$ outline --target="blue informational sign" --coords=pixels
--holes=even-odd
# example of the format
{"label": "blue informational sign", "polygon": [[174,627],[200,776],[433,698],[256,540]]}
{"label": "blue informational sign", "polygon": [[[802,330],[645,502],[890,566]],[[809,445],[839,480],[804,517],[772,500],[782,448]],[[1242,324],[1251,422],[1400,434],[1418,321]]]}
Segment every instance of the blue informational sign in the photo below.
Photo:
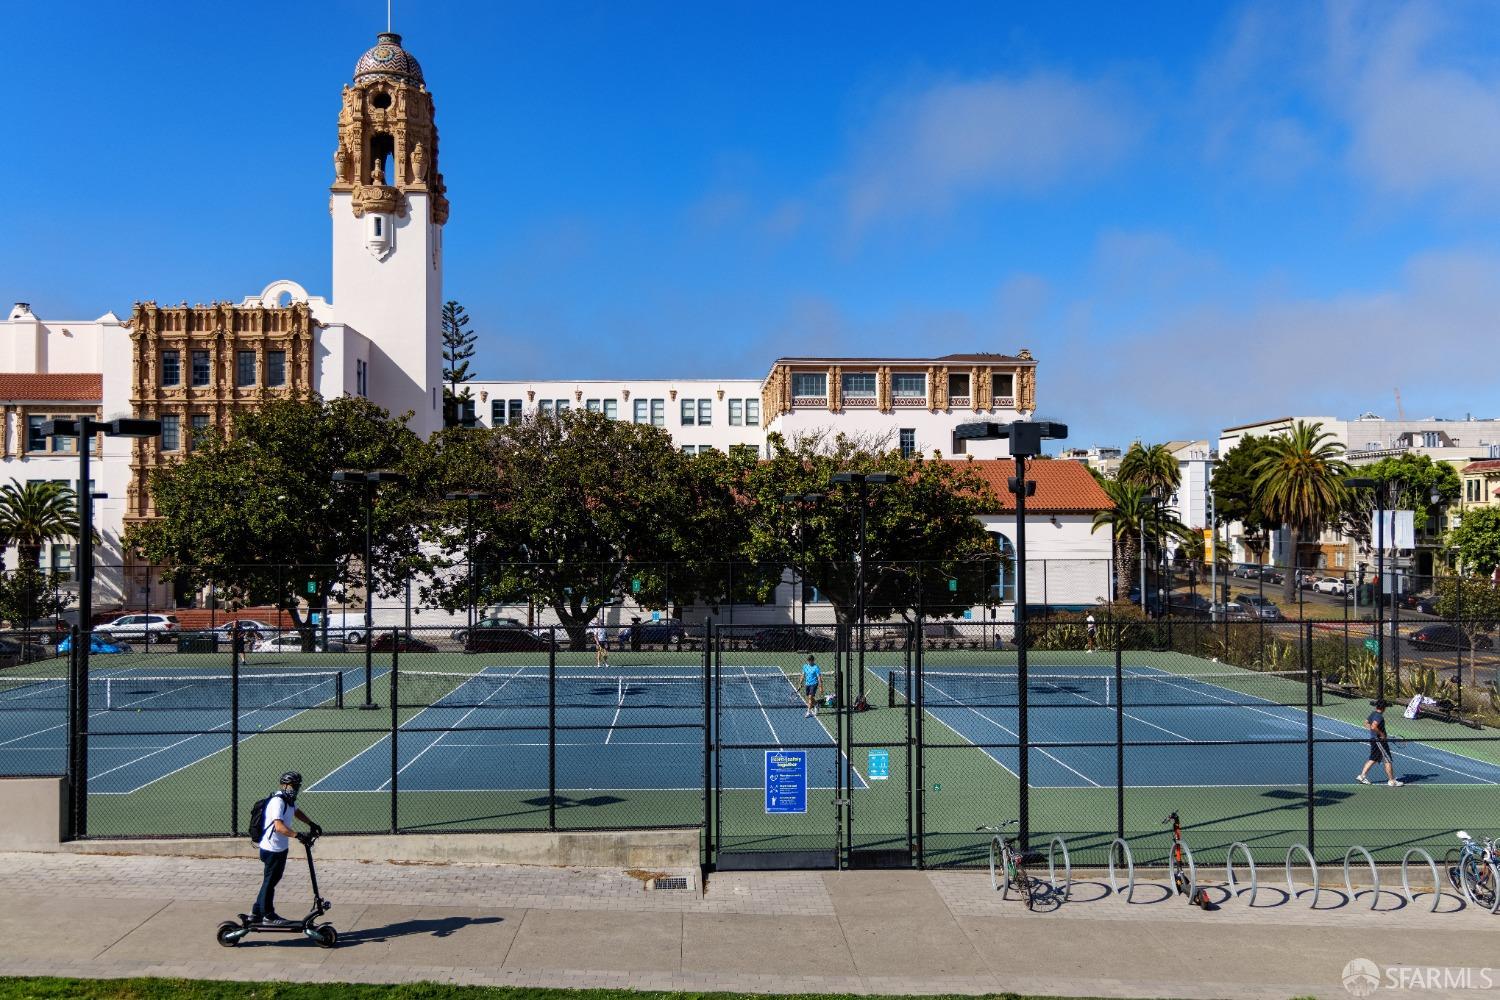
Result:
{"label": "blue informational sign", "polygon": [[964,609],[962,616],[964,620],[972,620],[973,616],[973,612],[972,609]]}
{"label": "blue informational sign", "polygon": [[868,754],[867,775],[870,780],[885,780],[889,778],[889,751],[885,749],[869,749]]}
{"label": "blue informational sign", "polygon": [[652,621],[657,622],[661,620],[661,613],[658,609],[652,612]]}
{"label": "blue informational sign", "polygon": [[765,813],[805,813],[807,809],[807,750],[767,750],[765,754]]}
{"label": "blue informational sign", "polygon": [[313,625],[317,625],[321,624],[322,616],[320,612],[311,612],[309,622]]}

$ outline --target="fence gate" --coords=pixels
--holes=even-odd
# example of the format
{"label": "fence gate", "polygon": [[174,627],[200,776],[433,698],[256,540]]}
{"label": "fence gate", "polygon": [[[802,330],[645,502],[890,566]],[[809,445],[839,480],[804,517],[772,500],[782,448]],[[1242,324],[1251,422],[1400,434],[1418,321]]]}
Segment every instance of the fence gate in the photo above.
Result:
{"label": "fence gate", "polygon": [[851,868],[907,868],[914,864],[913,803],[914,742],[912,737],[914,709],[912,668],[915,650],[914,627],[907,623],[852,625],[841,637],[846,669],[841,673],[845,688],[839,699],[846,719],[845,757],[847,799],[845,814],[846,865]]}

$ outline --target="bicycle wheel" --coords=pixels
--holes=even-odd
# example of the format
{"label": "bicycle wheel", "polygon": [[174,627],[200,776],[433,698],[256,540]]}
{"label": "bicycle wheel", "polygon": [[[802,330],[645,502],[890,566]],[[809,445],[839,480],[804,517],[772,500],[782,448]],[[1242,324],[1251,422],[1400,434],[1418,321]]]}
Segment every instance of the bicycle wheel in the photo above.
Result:
{"label": "bicycle wheel", "polygon": [[1007,869],[1004,856],[1004,849],[1000,836],[994,836],[989,848],[989,867],[993,890],[1003,892]]}
{"label": "bicycle wheel", "polygon": [[1033,882],[1024,863],[1018,858],[1015,864],[1013,881],[1017,890],[1022,896],[1028,910],[1034,910],[1035,896],[1033,889]]}
{"label": "bicycle wheel", "polygon": [[1492,911],[1497,907],[1496,879],[1493,867],[1484,859],[1472,856],[1464,858],[1460,869],[1462,886],[1466,897],[1476,906]]}

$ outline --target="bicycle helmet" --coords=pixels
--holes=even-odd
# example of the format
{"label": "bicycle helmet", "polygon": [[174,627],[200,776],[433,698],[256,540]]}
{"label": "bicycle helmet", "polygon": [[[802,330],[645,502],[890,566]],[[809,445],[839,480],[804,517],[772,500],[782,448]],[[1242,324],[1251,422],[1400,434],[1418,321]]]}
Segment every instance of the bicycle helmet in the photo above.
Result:
{"label": "bicycle helmet", "polygon": [[279,777],[279,785],[290,785],[295,789],[299,790],[303,782],[303,779],[300,773],[295,771],[286,771]]}

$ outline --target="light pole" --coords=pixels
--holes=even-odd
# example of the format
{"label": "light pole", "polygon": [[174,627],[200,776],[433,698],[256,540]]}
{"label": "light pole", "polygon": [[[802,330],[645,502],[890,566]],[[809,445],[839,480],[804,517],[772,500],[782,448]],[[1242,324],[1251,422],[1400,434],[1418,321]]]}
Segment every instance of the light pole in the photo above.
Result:
{"label": "light pole", "polygon": [[365,485],[365,523],[363,560],[364,564],[365,611],[364,616],[364,639],[365,699],[360,707],[365,710],[373,710],[379,707],[372,699],[373,598],[372,535],[373,509],[377,489],[383,483],[403,483],[406,478],[402,473],[386,470],[365,471],[361,470],[337,470],[331,476],[333,483],[357,483]]}
{"label": "light pole", "polygon": [[1027,652],[1027,612],[1025,534],[1026,521],[1025,500],[1035,492],[1035,482],[1026,480],[1025,459],[1042,456],[1042,441],[1066,439],[1068,426],[1057,422],[1017,421],[1009,424],[982,422],[961,424],[955,430],[955,438],[963,440],[1005,438],[1009,440],[1009,450],[1015,461],[1016,475],[1008,480],[1009,491],[1016,497],[1016,538],[1015,542],[1017,595],[1015,604],[1018,687],[1018,727],[1019,841],[1024,851],[1029,835],[1029,710]]}
{"label": "light pole", "polygon": [[868,503],[868,487],[888,485],[897,481],[897,475],[886,473],[837,472],[829,476],[832,484],[856,484],[858,488],[859,514],[858,529],[858,559],[856,585],[856,619],[858,639],[857,667],[859,678],[859,693],[864,694],[864,670],[863,663],[866,608],[865,604],[866,522]]}
{"label": "light pole", "polygon": [[89,655],[92,638],[92,588],[94,569],[93,534],[93,493],[90,474],[90,443],[98,433],[110,437],[145,439],[160,436],[161,426],[159,420],[127,418],[100,421],[87,417],[44,420],[41,430],[46,437],[75,437],[79,459],[79,475],[76,491],[78,501],[79,595],[79,635],[73,646],[73,667],[70,685],[70,707],[73,713],[69,721],[68,773],[72,803],[74,837],[87,833],[87,740]]}
{"label": "light pole", "polygon": [[807,604],[806,593],[806,568],[808,561],[807,528],[805,517],[808,512],[825,498],[823,493],[789,493],[784,496],[785,500],[797,505],[799,516],[797,524],[798,541],[801,549],[801,569],[798,574],[798,592],[801,609],[801,627],[805,633]]}
{"label": "light pole", "polygon": [[1376,575],[1378,582],[1375,595],[1377,635],[1377,698],[1383,699],[1385,691],[1384,610],[1384,598],[1382,592],[1385,588],[1384,557],[1386,527],[1385,502],[1386,486],[1379,481],[1372,478],[1351,477],[1344,480],[1344,485],[1351,489],[1367,489],[1373,492],[1376,504],[1376,533],[1379,537],[1372,539],[1376,545],[1377,566]]}
{"label": "light pole", "polygon": [[464,501],[466,510],[466,547],[468,606],[467,626],[471,632],[474,628],[476,616],[475,603],[473,546],[473,502],[483,499],[485,495],[478,491],[466,490],[445,493],[444,499],[448,501]]}

